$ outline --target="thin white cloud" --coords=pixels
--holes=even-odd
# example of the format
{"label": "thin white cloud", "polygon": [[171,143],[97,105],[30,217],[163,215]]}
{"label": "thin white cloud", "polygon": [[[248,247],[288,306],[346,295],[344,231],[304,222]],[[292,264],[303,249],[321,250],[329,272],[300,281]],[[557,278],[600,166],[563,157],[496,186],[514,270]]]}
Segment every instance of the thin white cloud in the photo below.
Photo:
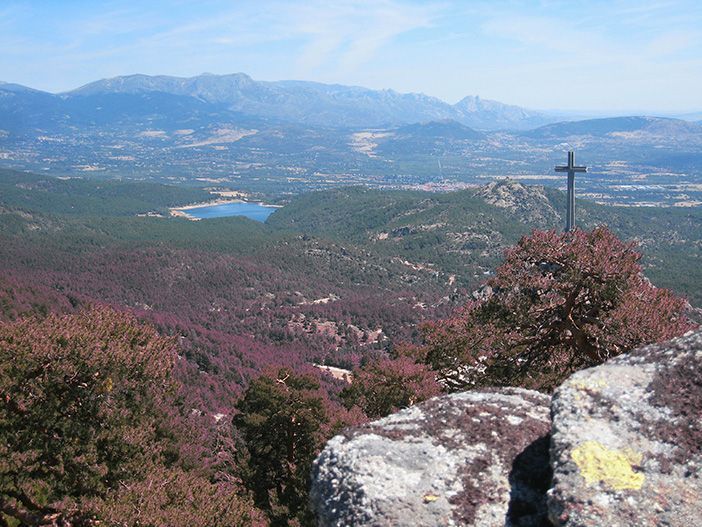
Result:
{"label": "thin white cloud", "polygon": [[45,0],[0,0],[0,78],[46,89],[68,89],[101,77],[134,73],[192,75],[206,71],[221,73],[243,71],[258,79],[294,78],[427,92],[454,101],[469,93],[535,107],[644,104],[698,107],[702,82],[698,56],[702,57],[702,3],[691,0],[589,0],[583,3],[566,0],[541,0],[532,2],[481,0],[304,0],[161,0],[153,3],[140,0],[109,0],[97,3],[61,2],[61,17],[48,17]]}
{"label": "thin white cloud", "polygon": [[611,51],[614,45],[598,33],[581,29],[569,20],[565,18],[530,16],[501,16],[487,21],[483,26],[483,31],[489,36],[510,39],[522,44],[535,47],[545,51],[555,52],[577,56],[600,54]]}
{"label": "thin white cloud", "polygon": [[298,60],[298,64],[302,72],[311,72],[334,61],[339,69],[354,69],[371,60],[382,47],[393,39],[413,30],[430,27],[439,11],[444,10],[444,5],[427,3],[420,5],[403,3],[387,0],[382,1],[342,2],[316,2],[308,4],[304,8],[290,11],[292,31],[305,39],[306,43]]}
{"label": "thin white cloud", "polygon": [[[677,55],[692,48],[700,43],[700,32],[686,29],[671,22],[652,30],[646,29],[634,34],[615,31],[604,20],[581,22],[564,17],[512,16],[498,16],[490,19],[483,24],[482,28],[486,36],[510,40],[524,47],[523,56],[529,57],[550,55],[551,59],[560,60],[564,70],[580,67],[584,65],[639,64],[643,67],[648,64],[658,63],[660,59],[676,60]],[[651,11],[642,11],[649,15]],[[657,9],[663,8],[662,3]]]}

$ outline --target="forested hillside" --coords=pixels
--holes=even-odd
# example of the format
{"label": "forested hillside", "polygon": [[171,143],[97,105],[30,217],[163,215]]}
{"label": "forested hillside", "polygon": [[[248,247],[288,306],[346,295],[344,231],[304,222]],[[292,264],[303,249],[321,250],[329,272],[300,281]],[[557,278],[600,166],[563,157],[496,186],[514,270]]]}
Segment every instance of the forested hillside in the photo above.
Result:
{"label": "forested hillside", "polygon": [[[565,210],[565,197],[561,192],[548,188],[527,186],[507,180],[480,188],[447,193],[433,193],[371,190],[357,187],[301,195],[270,217],[268,224],[275,227],[284,227],[337,240],[348,240],[386,256],[394,256],[448,275],[455,274],[459,284],[473,289],[484,273],[490,272],[501,258],[503,250],[533,229],[562,229],[561,213]],[[702,305],[702,218],[702,210],[693,208],[613,207],[578,199],[576,210],[578,226],[587,230],[597,225],[608,225],[622,239],[635,242],[644,256],[643,263],[648,277],[656,284],[686,295],[695,305]]]}
{"label": "forested hillside", "polygon": [[[473,293],[503,262],[504,251],[535,228],[560,230],[564,197],[555,191],[508,181],[452,193],[385,191],[356,187],[298,196],[271,215],[265,224],[237,217],[195,221],[167,216],[167,207],[210,198],[208,192],[159,185],[60,179],[6,171],[0,180],[0,325],[11,339],[34,328],[49,335],[32,353],[59,353],[64,340],[78,350],[72,335],[50,336],[76,326],[79,335],[114,320],[128,331],[149,332],[148,325],[167,338],[176,358],[169,374],[177,385],[177,398],[170,391],[157,411],[169,440],[148,439],[159,454],[153,477],[179,477],[175,495],[155,495],[148,511],[173,521],[179,495],[191,480],[197,483],[200,501],[211,491],[239,496],[238,506],[255,520],[263,512],[274,525],[284,525],[293,517],[310,524],[306,486],[311,458],[333,431],[439,393],[431,363],[416,361],[418,345],[426,341],[425,323],[450,317],[461,306],[484,293]],[[695,305],[702,304],[701,277],[702,215],[698,209],[620,209],[578,202],[578,217],[584,228],[606,223],[624,240],[638,240],[649,279],[688,296]],[[108,518],[137,499],[133,494],[113,496],[107,491],[80,508]],[[313,364],[353,369],[357,376],[351,388],[343,377],[335,378]],[[121,377],[115,372],[115,381],[91,381],[97,402]],[[86,355],[76,355],[77,367],[104,368]],[[633,275],[638,276],[631,248],[621,246]],[[137,472],[129,475],[135,493],[144,482]],[[129,340],[124,360],[141,349]],[[213,461],[216,452],[228,465],[222,469]],[[222,502],[213,502],[212,515],[216,516]],[[285,428],[298,421],[305,430]]]}
{"label": "forested hillside", "polygon": [[[465,301],[498,266],[504,250],[534,228],[560,228],[564,197],[557,191],[507,182],[451,193],[370,190],[358,187],[301,195],[273,214],[265,224],[238,217],[194,222],[176,218],[136,217],[137,212],[164,211],[165,207],[208,198],[207,192],[160,185],[64,180],[15,172],[1,174],[0,219],[3,318],[14,318],[25,313],[72,310],[97,301],[132,310],[170,334],[179,334],[195,367],[226,379],[227,392],[236,395],[246,380],[270,362],[322,362],[349,367],[366,354],[390,348],[396,340],[415,340],[420,322],[442,316]],[[578,202],[578,219],[585,228],[607,223],[623,240],[635,240],[643,254],[646,274],[654,283],[687,296],[694,305],[702,305],[702,213],[697,209],[616,208]],[[206,391],[220,384],[207,381],[201,396],[208,406],[221,407],[226,403]]]}
{"label": "forested hillside", "polygon": [[117,180],[92,181],[79,178],[58,178],[31,174],[0,168],[0,203],[9,208],[48,214],[109,215],[134,215],[141,212],[162,211],[167,208],[212,198],[207,191],[198,189],[132,181],[125,182]]}

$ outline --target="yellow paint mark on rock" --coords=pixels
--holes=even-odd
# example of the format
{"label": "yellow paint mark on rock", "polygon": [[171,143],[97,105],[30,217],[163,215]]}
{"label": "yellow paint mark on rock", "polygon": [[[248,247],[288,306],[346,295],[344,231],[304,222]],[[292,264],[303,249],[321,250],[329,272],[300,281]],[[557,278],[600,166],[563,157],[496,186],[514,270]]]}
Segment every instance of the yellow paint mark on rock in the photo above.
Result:
{"label": "yellow paint mark on rock", "polygon": [[588,441],[575,448],[571,455],[572,459],[576,463],[588,485],[594,485],[601,481],[615,490],[640,489],[645,481],[645,476],[641,473],[634,472],[632,465],[640,463],[642,458],[641,454],[629,449],[624,450],[610,449],[596,441]]}
{"label": "yellow paint mark on rock", "polygon": [[423,499],[425,503],[428,503],[436,501],[439,499],[439,496],[432,494],[427,494],[423,496]]}

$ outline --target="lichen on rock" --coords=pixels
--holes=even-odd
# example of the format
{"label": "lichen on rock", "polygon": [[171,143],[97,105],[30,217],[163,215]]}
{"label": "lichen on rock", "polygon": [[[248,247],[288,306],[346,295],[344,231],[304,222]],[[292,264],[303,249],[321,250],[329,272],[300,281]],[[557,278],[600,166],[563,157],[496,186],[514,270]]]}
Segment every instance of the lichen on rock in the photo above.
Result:
{"label": "lichen on rock", "polygon": [[519,389],[504,389],[495,391],[467,392],[436,398],[383,419],[349,431],[332,439],[316,461],[313,471],[312,499],[321,526],[361,525],[411,525],[416,526],[455,525],[540,527],[547,525],[545,495],[550,483],[550,470],[548,464],[549,398],[543,394]]}
{"label": "lichen on rock", "polygon": [[639,464],[642,458],[641,454],[631,449],[619,450],[608,448],[597,441],[586,441],[574,449],[571,456],[577,465],[581,474],[588,485],[593,485],[601,482],[615,490],[640,489],[646,479],[644,475],[634,471],[633,465]]}
{"label": "lichen on rock", "polygon": [[648,346],[614,359],[602,365],[576,373],[555,392],[552,403],[553,428],[552,433],[551,463],[554,471],[553,486],[549,493],[550,520],[557,526],[578,527],[608,525],[665,525],[671,527],[686,527],[699,524],[702,517],[702,333],[698,332],[663,344]]}
{"label": "lichen on rock", "polygon": [[331,440],[314,464],[312,498],[321,526],[372,525],[516,527],[611,527],[644,526],[689,527],[702,524],[702,330],[662,344],[648,346],[573,375],[550,397],[523,389],[482,390],[439,397],[367,425],[347,431]]}

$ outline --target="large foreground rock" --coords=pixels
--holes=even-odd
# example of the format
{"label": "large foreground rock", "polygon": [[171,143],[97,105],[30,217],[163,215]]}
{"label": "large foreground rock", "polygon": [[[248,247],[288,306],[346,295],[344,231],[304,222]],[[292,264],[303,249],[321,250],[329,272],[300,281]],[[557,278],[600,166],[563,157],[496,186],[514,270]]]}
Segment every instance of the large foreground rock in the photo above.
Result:
{"label": "large foreground rock", "polygon": [[688,527],[702,524],[702,481],[700,472],[702,459],[702,332],[663,344],[649,346],[610,361],[604,365],[576,373],[558,389],[553,398],[553,429],[551,459],[554,472],[553,488],[549,493],[549,509],[553,524],[567,526],[653,526]]}
{"label": "large foreground rock", "polygon": [[551,476],[548,464],[549,398],[536,392],[518,389],[505,389],[497,391],[467,392],[436,398],[333,438],[316,461],[313,470],[312,501],[321,526],[440,526],[454,525],[539,527],[547,525],[545,495]]}

